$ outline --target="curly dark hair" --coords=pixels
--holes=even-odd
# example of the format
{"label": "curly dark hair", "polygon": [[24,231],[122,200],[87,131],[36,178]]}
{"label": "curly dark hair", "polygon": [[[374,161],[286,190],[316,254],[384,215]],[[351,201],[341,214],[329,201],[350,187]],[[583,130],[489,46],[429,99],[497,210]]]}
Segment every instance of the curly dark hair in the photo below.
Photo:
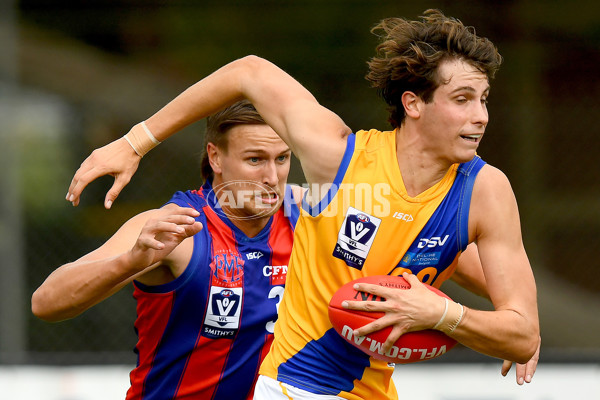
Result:
{"label": "curly dark hair", "polygon": [[460,20],[445,16],[440,10],[431,9],[424,12],[419,20],[412,21],[401,18],[387,18],[378,23],[371,31],[382,39],[376,49],[377,53],[368,63],[369,71],[366,78],[390,107],[389,123],[395,128],[401,124],[405,117],[405,112],[401,102],[402,93],[410,90],[426,102],[431,101],[434,92],[442,83],[438,74],[438,66],[444,61],[455,58],[463,60],[471,64],[487,76],[488,80],[492,79],[502,63],[502,57],[493,43],[486,38],[477,36],[473,27],[465,26]]}

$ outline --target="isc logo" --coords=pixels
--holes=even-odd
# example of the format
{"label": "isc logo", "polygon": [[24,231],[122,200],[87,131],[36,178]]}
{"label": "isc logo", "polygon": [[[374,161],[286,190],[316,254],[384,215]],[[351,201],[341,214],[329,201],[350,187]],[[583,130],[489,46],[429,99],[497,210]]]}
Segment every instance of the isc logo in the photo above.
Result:
{"label": "isc logo", "polygon": [[259,251],[254,252],[246,253],[246,256],[248,260],[259,259],[263,256],[263,253]]}
{"label": "isc logo", "polygon": [[443,239],[439,237],[433,237],[428,239],[426,238],[420,239],[418,244],[418,248],[426,248],[424,247],[433,248],[439,246],[443,246],[446,242],[450,235],[446,235]]}
{"label": "isc logo", "polygon": [[394,212],[393,217],[397,219],[407,221],[405,222],[410,222],[414,221],[414,217],[410,214],[402,213],[398,212]]}

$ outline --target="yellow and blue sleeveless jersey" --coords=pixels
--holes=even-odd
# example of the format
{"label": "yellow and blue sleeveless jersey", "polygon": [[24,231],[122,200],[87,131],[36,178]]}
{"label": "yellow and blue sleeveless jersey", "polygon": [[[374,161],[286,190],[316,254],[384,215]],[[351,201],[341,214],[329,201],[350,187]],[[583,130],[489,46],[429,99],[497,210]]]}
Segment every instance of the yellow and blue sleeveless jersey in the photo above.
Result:
{"label": "yellow and blue sleeveless jersey", "polygon": [[283,301],[280,306],[273,345],[261,367],[260,373],[316,394],[336,395],[347,399],[396,399],[397,395],[391,379],[393,367],[382,361],[374,359],[349,344],[333,330],[328,318],[328,302],[337,289],[347,282],[368,275],[401,275],[405,270],[415,274],[421,281],[438,288],[454,272],[458,257],[468,244],[468,217],[471,194],[476,175],[485,163],[478,157],[467,163],[453,165],[438,183],[416,197],[409,196],[405,189],[396,156],[395,132],[371,130],[358,132],[349,136],[346,150],[335,180],[321,202],[311,207],[305,201],[296,228]]}

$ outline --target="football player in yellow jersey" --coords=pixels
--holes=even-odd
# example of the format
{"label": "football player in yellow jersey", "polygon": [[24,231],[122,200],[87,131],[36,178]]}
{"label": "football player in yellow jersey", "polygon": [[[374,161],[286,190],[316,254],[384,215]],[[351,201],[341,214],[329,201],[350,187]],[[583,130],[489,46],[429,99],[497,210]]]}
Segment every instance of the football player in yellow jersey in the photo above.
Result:
{"label": "football player in yellow jersey", "polygon": [[[327,302],[337,288],[351,279],[370,274],[403,274],[411,285],[411,290],[395,290],[362,283],[358,289],[386,298],[385,302],[348,303],[348,308],[384,311],[387,315],[353,333],[361,336],[390,325],[394,328],[383,347],[386,352],[404,332],[426,329],[439,329],[466,346],[487,355],[521,363],[537,357],[539,330],[535,282],[522,241],[517,203],[507,178],[501,171],[481,161],[475,154],[488,122],[487,101],[493,76],[503,60],[490,40],[476,36],[473,30],[435,10],[428,10],[417,22],[398,18],[385,19],[375,28],[382,38],[367,78],[390,106],[393,131],[352,132],[336,114],[320,105],[311,93],[278,67],[260,57],[250,56],[232,62],[192,86],[147,120],[147,138],[140,134],[138,145],[149,148],[186,126],[242,98],[248,98],[299,159],[311,189],[297,227],[284,298],[280,308],[273,346],[261,367],[255,399],[317,398],[388,399],[397,397],[390,380],[391,368],[346,347],[332,332],[326,316]],[[462,250],[475,241],[494,311],[481,311],[443,300],[421,285],[422,281],[438,286],[453,273]],[[112,201],[140,163],[124,140],[109,145],[82,164],[69,189],[68,199],[76,204],[83,186],[108,171],[102,155],[114,159],[109,170],[120,173],[106,200]],[[343,230],[359,220],[369,222],[369,232]],[[446,226],[448,236],[438,236],[432,218]],[[438,247],[440,251],[422,252],[429,247]],[[445,239],[453,236],[452,247]],[[327,185],[328,190],[313,190]]]}

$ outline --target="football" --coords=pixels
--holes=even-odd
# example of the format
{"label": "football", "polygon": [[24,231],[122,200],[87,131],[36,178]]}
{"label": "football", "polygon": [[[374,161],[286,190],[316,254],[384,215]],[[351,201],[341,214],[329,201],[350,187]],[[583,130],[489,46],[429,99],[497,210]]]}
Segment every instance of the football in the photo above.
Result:
{"label": "football", "polygon": [[[364,277],[347,283],[337,290],[329,304],[329,318],[335,330],[349,343],[375,358],[391,363],[405,364],[432,359],[441,356],[455,346],[457,342],[442,332],[433,329],[404,333],[386,354],[382,351],[383,344],[392,330],[391,326],[361,337],[353,337],[353,330],[363,326],[383,316],[384,312],[370,312],[358,310],[351,310],[343,308],[341,304],[344,300],[357,301],[385,301],[385,299],[368,293],[356,291],[352,286],[356,283],[368,283],[405,290],[410,288],[410,284],[401,276],[391,276],[381,275]],[[450,299],[447,295],[430,285],[425,285],[432,291],[440,296]]]}

